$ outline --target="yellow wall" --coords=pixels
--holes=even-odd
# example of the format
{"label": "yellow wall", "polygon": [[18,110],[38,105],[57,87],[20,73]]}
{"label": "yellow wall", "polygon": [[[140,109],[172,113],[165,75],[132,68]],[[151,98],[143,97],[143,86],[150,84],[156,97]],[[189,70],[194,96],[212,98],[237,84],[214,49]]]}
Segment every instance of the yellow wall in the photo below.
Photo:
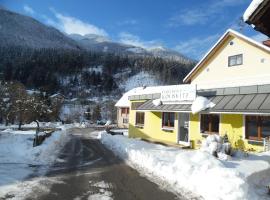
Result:
{"label": "yellow wall", "polygon": [[173,143],[177,143],[178,122],[177,117],[177,115],[175,119],[175,127],[173,131],[166,131],[162,130],[162,113],[160,112],[148,112],[150,111],[145,112],[145,123],[143,128],[140,128],[135,126],[136,113],[135,109],[130,111],[129,126],[129,137],[138,138],[148,139],[152,139],[157,141]]}
{"label": "yellow wall", "polygon": [[[216,88],[221,87],[239,86],[242,85],[256,85],[264,83],[269,83],[270,77],[270,53],[258,48],[243,40],[237,37],[229,36],[225,41],[219,48],[203,65],[199,71],[193,76],[191,80],[191,84],[197,84],[198,89]],[[228,57],[238,54],[243,54],[243,65],[228,67]],[[228,44],[232,41],[235,43],[232,45]],[[264,58],[264,62],[260,61]]]}
{"label": "yellow wall", "polygon": [[[262,151],[263,147],[261,146],[248,144],[248,142],[245,138],[245,129],[244,124],[243,115],[237,114],[221,114],[220,117],[220,128],[219,132],[221,136],[224,136],[226,132],[230,142],[234,148],[238,148],[244,150],[251,150]],[[191,113],[190,118],[190,138],[195,141],[195,144],[197,144],[204,139],[202,135],[200,132],[200,125],[199,118],[200,120],[199,114],[193,115]],[[197,147],[199,146],[198,144]]]}

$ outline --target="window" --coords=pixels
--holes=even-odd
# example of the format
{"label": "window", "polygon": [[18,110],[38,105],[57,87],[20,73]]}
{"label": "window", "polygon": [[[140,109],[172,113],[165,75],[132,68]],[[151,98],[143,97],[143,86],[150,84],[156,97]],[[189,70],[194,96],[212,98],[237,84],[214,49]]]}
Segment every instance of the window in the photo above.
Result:
{"label": "window", "polygon": [[144,112],[136,112],[136,120],[135,125],[140,126],[144,126],[145,114]]}
{"label": "window", "polygon": [[247,139],[254,140],[261,140],[266,137],[269,137],[270,135],[270,116],[246,116],[245,119],[246,137]]}
{"label": "window", "polygon": [[129,108],[121,108],[121,115],[126,114],[126,115],[129,114]]}
{"label": "window", "polygon": [[129,123],[129,119],[127,118],[123,118],[123,124],[128,124]]}
{"label": "window", "polygon": [[240,55],[229,56],[228,61],[228,65],[229,67],[238,65],[242,65],[243,63],[243,54],[238,54]]}
{"label": "window", "polygon": [[172,127],[174,127],[175,113],[168,112],[164,112],[163,114],[162,112],[162,127],[174,128]]}
{"label": "window", "polygon": [[211,114],[201,114],[200,127],[201,133],[206,134],[219,133],[219,115]]}

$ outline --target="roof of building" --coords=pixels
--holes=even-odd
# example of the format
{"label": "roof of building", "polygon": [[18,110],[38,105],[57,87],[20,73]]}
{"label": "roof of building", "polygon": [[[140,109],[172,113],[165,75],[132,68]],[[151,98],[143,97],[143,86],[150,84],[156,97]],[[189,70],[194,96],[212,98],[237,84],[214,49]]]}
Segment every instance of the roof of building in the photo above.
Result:
{"label": "roof of building", "polygon": [[153,100],[147,100],[146,102],[136,108],[136,110],[143,110],[160,111],[191,111],[191,104],[162,104],[158,106],[156,106],[153,104]]}
{"label": "roof of building", "polygon": [[[216,105],[202,112],[219,113],[225,112],[232,113],[259,113],[261,114],[266,113],[270,113],[270,85],[255,85],[253,86],[238,87],[228,88],[220,88],[208,90],[199,90],[197,95],[206,97]],[[153,99],[149,99],[137,107],[136,110],[166,111],[185,112],[191,112],[191,104],[163,104],[156,107],[153,103]]]}
{"label": "roof of building", "polygon": [[[148,99],[151,99],[155,97],[157,98],[161,98],[156,96],[157,95],[161,96],[160,95],[161,91],[167,87],[169,86],[151,86],[149,87],[138,87],[131,90],[123,94],[123,95],[115,105],[117,107],[129,107],[130,103],[129,100],[139,100],[141,99],[135,97],[143,97],[144,100],[150,98]],[[169,87],[173,86],[174,85],[170,85]],[[146,98],[147,96],[148,98]]]}
{"label": "roof of building", "polygon": [[208,58],[213,55],[216,51],[229,36],[231,36],[239,38],[251,44],[256,47],[261,49],[269,53],[270,53],[270,49],[269,47],[262,44],[238,32],[231,29],[228,29],[221,37],[216,43],[203,57],[198,63],[183,80],[184,83],[188,83],[193,75],[200,69]]}
{"label": "roof of building", "polygon": [[259,6],[260,5],[262,4],[264,0],[253,0],[249,6],[246,10],[243,16],[243,20],[245,21],[249,21],[248,20],[250,17],[255,11]]}
{"label": "roof of building", "polygon": [[60,93],[56,93],[52,95],[51,94],[50,98],[61,97],[65,98],[65,96]]}
{"label": "roof of building", "polygon": [[252,2],[245,12],[243,16],[244,21],[248,24],[252,25],[254,29],[269,36],[270,38],[270,25],[269,21],[270,15],[270,0],[253,0]]}

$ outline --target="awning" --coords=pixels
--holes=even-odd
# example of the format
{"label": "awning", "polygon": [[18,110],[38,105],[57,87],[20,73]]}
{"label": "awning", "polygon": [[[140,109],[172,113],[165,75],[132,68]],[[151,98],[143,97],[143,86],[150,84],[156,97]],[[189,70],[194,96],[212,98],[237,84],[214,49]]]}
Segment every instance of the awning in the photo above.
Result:
{"label": "awning", "polygon": [[[230,95],[218,95],[210,97],[206,97],[216,105],[212,108],[211,108],[201,112],[207,112],[212,113],[210,112],[219,113],[225,112],[232,113],[261,113],[263,114],[270,113],[270,93],[266,94],[246,94],[240,95],[242,94]],[[148,100],[136,108],[136,110],[160,111],[187,112],[191,112],[191,104],[165,104],[157,106],[153,104],[152,100]]]}
{"label": "awning", "polygon": [[142,104],[143,105],[138,106],[136,110],[142,110],[159,111],[182,111],[191,112],[191,104],[164,104],[157,106],[156,107],[153,103],[153,100],[149,100]]}
{"label": "awning", "polygon": [[217,105],[207,111],[212,112],[217,112],[248,113],[270,113],[270,94],[248,94],[244,95],[230,95],[214,96],[208,99],[212,102],[216,104]]}

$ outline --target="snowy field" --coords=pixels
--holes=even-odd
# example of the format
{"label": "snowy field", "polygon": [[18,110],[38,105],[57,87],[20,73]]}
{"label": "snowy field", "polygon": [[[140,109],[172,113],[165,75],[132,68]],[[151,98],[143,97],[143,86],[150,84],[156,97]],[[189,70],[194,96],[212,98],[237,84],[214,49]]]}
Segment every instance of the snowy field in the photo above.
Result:
{"label": "snowy field", "polygon": [[125,91],[127,92],[128,91],[132,89],[137,87],[150,86],[155,86],[160,85],[160,81],[157,80],[156,77],[146,72],[141,72],[137,74],[120,83],[119,87]]}
{"label": "snowy field", "polygon": [[254,200],[260,200],[269,199],[266,186],[270,183],[270,152],[246,155],[239,153],[235,156],[226,160],[219,160],[203,150],[187,150],[148,143],[137,139],[130,139],[124,136],[114,136],[101,132],[99,136],[101,142],[114,152],[117,155],[123,159],[131,166],[135,168],[141,173],[160,185],[165,188],[173,188],[172,190],[177,193],[180,192],[191,198],[195,196],[210,200],[237,200],[241,199]]}
{"label": "snowy field", "polygon": [[[32,187],[40,187],[39,189],[43,188],[37,185],[42,182],[44,178],[32,178],[38,176],[40,177],[47,172],[51,164],[53,164],[57,157],[58,153],[60,150],[68,140],[68,136],[67,129],[72,127],[75,125],[59,126],[55,123],[54,126],[61,129],[61,131],[56,131],[42,143],[42,145],[33,148],[33,139],[36,132],[32,130],[28,131],[16,131],[9,128],[1,132],[0,133],[0,199],[4,198],[15,199],[20,199],[24,198],[26,194],[34,188]],[[55,180],[50,180],[50,182],[46,181],[46,184],[49,184]],[[34,126],[34,124],[30,124],[25,126],[28,127]]]}

